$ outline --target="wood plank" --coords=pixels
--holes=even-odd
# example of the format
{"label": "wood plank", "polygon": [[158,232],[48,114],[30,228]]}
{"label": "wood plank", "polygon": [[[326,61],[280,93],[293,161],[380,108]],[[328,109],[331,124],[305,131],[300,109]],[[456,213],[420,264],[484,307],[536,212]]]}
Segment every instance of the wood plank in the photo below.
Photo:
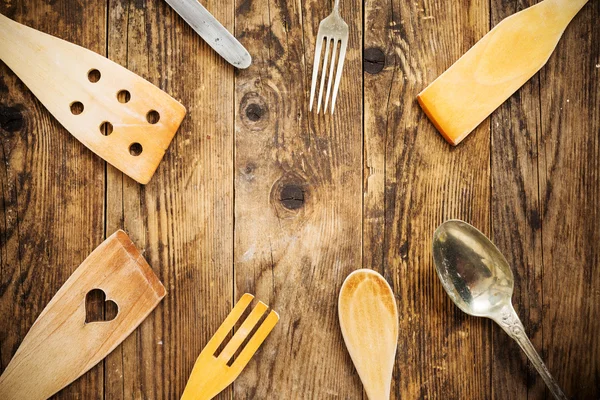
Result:
{"label": "wood plank", "polygon": [[[126,229],[136,244],[146,249],[145,256],[164,283],[168,293],[161,305],[122,346],[108,358],[106,383],[107,399],[168,399],[180,397],[198,354],[231,310],[233,297],[232,265],[233,261],[233,68],[218,56],[165,2],[122,1],[111,2],[110,17],[109,56],[155,84],[188,107],[188,113],[156,173],[148,185],[140,186],[113,168],[108,166],[107,211],[107,234],[120,227]],[[214,1],[202,2],[229,30],[233,28],[233,6]],[[227,398],[231,391],[227,391],[217,398]]]}
{"label": "wood plank", "polygon": [[[0,328],[0,357],[2,370],[6,367],[26,333],[45,306],[80,263],[102,240],[104,186],[103,161],[87,149],[63,128],[4,64],[0,62],[0,139],[2,147],[2,160],[0,168],[0,185],[2,189],[2,205],[0,222],[0,318],[3,322]],[[0,13],[19,22],[101,53],[105,46],[105,1],[90,1],[83,4],[68,2],[51,2],[37,1],[4,3],[0,4]],[[101,363],[54,397],[97,399],[103,398],[103,368]]]}
{"label": "wood plank", "polygon": [[253,57],[253,66],[238,73],[236,81],[235,194],[235,296],[247,291],[255,294],[280,314],[281,319],[259,352],[234,384],[236,398],[354,398],[361,397],[362,387],[343,343],[337,317],[337,297],[344,278],[352,271],[361,267],[361,130],[362,98],[361,83],[361,7],[359,3],[341,2],[341,14],[350,27],[348,52],[334,116],[307,112],[316,34],[319,22],[331,12],[333,3],[316,1],[294,2],[261,0],[241,1],[237,1],[236,32]]}
{"label": "wood plank", "polygon": [[455,61],[489,30],[489,10],[487,1],[476,1],[463,4],[448,2],[412,2],[395,1],[388,3],[367,5],[365,13],[365,49],[376,48],[384,55],[386,65],[381,72],[373,75],[368,72],[374,62],[365,61],[365,162],[364,255],[365,266],[379,270],[391,281],[398,300],[400,319],[400,336],[397,363],[393,384],[393,398],[458,398],[484,399],[490,396],[490,322],[466,316],[455,307],[442,288],[435,273],[431,252],[431,238],[436,227],[446,219],[461,218],[489,233],[489,145],[489,123],[484,123],[460,146],[454,149],[445,142],[417,105],[416,95]]}
{"label": "wood plank", "polygon": [[600,331],[600,269],[599,228],[600,212],[600,66],[600,30],[597,25],[600,18],[600,1],[591,1],[581,10],[565,33],[554,55],[540,76],[541,120],[541,134],[539,144],[540,191],[542,218],[543,292],[543,353],[548,365],[567,395],[579,399],[600,398],[598,379],[600,375],[600,343],[595,333]]}
{"label": "wood plank", "polygon": [[[527,333],[537,350],[542,350],[542,328],[543,306],[542,280],[543,276],[542,251],[542,234],[540,214],[538,151],[538,141],[541,134],[539,83],[538,73],[491,115],[492,146],[491,159],[492,183],[492,239],[510,263],[515,279],[515,289],[513,297],[513,304],[523,323]],[[516,342],[509,337],[502,329],[493,327],[492,388],[494,398],[503,399],[544,398],[545,384],[528,360]],[[493,27],[507,17],[538,2],[533,0],[518,4],[494,0],[491,3],[491,22]]]}

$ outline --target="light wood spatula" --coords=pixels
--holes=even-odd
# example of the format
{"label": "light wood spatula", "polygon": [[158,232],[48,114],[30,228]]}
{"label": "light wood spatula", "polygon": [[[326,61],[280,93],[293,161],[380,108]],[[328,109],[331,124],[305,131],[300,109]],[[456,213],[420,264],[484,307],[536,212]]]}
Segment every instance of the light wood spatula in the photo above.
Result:
{"label": "light wood spatula", "polygon": [[453,65],[418,95],[418,101],[429,118],[447,141],[455,146],[459,143],[540,69],[547,62],[568,24],[588,0],[545,0],[503,20],[478,42]]}
{"label": "light wood spatula", "polygon": [[65,128],[93,152],[138,182],[145,184],[150,180],[177,130],[186,112],[183,106],[163,91],[125,68],[89,50],[17,23],[0,14],[0,57]]}
{"label": "light wood spatula", "polygon": [[[75,271],[46,306],[29,331],[4,372],[0,377],[0,400],[28,400],[47,399],[83,374],[104,358],[140,324],[165,296],[165,289],[124,231],[117,231],[92,252]],[[117,313],[111,321],[86,322],[85,300],[88,293],[99,289],[105,293],[107,302],[116,303]]]}
{"label": "light wood spatula", "polygon": [[389,400],[391,382],[397,345],[399,327],[397,305],[391,288],[382,276],[373,270],[361,269],[350,274],[344,282],[340,291],[338,303],[339,320],[344,340],[356,369],[360,377],[369,400]]}
{"label": "light wood spatula", "polygon": [[[252,301],[254,296],[246,292],[241,298],[202,351],[195,364],[183,394],[180,400],[208,400],[214,397],[234,381],[245,367],[279,320],[278,314],[271,310],[262,323],[257,325],[269,307],[263,302],[259,302],[244,321],[228,343],[219,354],[215,354],[219,347]],[[231,362],[233,356],[241,347],[241,350],[235,359]]]}

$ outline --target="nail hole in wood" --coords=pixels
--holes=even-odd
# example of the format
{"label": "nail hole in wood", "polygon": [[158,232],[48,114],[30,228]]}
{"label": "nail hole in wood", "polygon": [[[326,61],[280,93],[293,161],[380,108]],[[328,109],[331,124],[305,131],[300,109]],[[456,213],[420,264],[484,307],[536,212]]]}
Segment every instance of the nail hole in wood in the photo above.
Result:
{"label": "nail hole in wood", "polygon": [[94,289],[86,294],[85,303],[85,323],[100,322],[107,322],[116,318],[118,314],[118,306],[113,300],[106,300],[106,295],[104,291],[100,289]]}
{"label": "nail hole in wood", "polygon": [[117,98],[119,102],[124,104],[129,102],[131,98],[131,95],[129,91],[127,90],[120,90],[117,94]]}
{"label": "nail hole in wood", "polygon": [[83,112],[84,108],[84,106],[81,102],[77,101],[71,103],[70,108],[73,115],[79,115]]}
{"label": "nail hole in wood", "polygon": [[101,74],[99,70],[95,69],[91,69],[88,73],[88,80],[93,83],[95,83],[99,81],[101,77]]}
{"label": "nail hole in wood", "polygon": [[107,136],[111,134],[113,131],[113,126],[110,122],[106,121],[104,121],[100,126],[100,131],[103,135]]}
{"label": "nail hole in wood", "polygon": [[147,122],[151,124],[156,124],[160,119],[160,115],[157,111],[153,110],[152,110],[148,112],[146,116]]}
{"label": "nail hole in wood", "polygon": [[132,156],[138,156],[142,153],[143,149],[143,148],[141,144],[136,142],[136,143],[131,144],[129,148],[129,151]]}

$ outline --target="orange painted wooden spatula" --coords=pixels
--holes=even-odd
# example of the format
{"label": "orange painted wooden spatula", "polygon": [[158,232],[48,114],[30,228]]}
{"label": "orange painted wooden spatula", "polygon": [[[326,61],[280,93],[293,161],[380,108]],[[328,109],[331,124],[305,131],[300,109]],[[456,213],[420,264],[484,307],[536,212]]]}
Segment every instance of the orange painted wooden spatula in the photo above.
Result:
{"label": "orange painted wooden spatula", "polygon": [[340,325],[345,343],[363,384],[365,390],[370,400],[389,400],[392,375],[397,345],[399,327],[397,305],[391,288],[382,276],[373,270],[361,269],[350,274],[344,282],[340,291],[338,303],[338,310]]}
{"label": "orange painted wooden spatula", "polygon": [[[0,400],[42,400],[48,398],[75,380],[104,358],[138,326],[158,304],[165,295],[164,287],[125,232],[117,231],[92,252],[75,271],[46,306],[25,337],[0,379]],[[116,304],[117,313],[111,321],[86,322],[86,297],[89,292],[101,290],[105,293],[107,301]]]}
{"label": "orange painted wooden spatula", "polygon": [[0,14],[0,57],[27,86],[41,102],[68,131],[92,151],[135,180],[143,184],[150,180],[184,117],[186,110],[179,102],[149,82],[123,67],[92,51],[17,23]]}
{"label": "orange painted wooden spatula", "polygon": [[447,141],[455,146],[459,143],[540,69],[547,62],[568,24],[588,0],[545,0],[503,20],[478,42],[453,65],[418,95],[418,101],[429,118]]}

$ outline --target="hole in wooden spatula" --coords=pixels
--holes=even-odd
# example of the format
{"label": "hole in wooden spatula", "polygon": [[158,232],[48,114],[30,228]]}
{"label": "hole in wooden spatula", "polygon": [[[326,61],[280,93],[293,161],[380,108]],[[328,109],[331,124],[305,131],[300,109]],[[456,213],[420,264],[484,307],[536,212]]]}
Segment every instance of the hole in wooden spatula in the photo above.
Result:
{"label": "hole in wooden spatula", "polygon": [[120,103],[127,103],[130,101],[131,97],[131,95],[129,91],[125,90],[120,90],[117,94],[117,98]]}
{"label": "hole in wooden spatula", "polygon": [[91,83],[95,83],[99,81],[101,77],[101,74],[99,70],[95,69],[91,69],[88,73],[88,79]]}
{"label": "hole in wooden spatula", "polygon": [[159,122],[160,118],[160,115],[156,110],[152,110],[148,112],[146,118],[147,118],[147,122],[151,124],[155,124]]}
{"label": "hole in wooden spatula", "polygon": [[103,135],[107,136],[111,134],[113,131],[113,126],[110,122],[106,121],[100,125],[100,131]]}
{"label": "hole in wooden spatula", "polygon": [[129,151],[132,156],[138,156],[142,153],[143,149],[143,148],[141,144],[136,142],[136,143],[131,144],[129,148]]}
{"label": "hole in wooden spatula", "polygon": [[87,293],[85,301],[85,308],[86,314],[85,323],[100,322],[107,322],[115,319],[118,313],[118,306],[113,300],[106,300],[106,294],[100,289],[94,289]]}
{"label": "hole in wooden spatula", "polygon": [[72,103],[71,102],[70,109],[73,115],[79,115],[83,112],[84,108],[84,106],[81,102],[77,101],[76,101]]}

